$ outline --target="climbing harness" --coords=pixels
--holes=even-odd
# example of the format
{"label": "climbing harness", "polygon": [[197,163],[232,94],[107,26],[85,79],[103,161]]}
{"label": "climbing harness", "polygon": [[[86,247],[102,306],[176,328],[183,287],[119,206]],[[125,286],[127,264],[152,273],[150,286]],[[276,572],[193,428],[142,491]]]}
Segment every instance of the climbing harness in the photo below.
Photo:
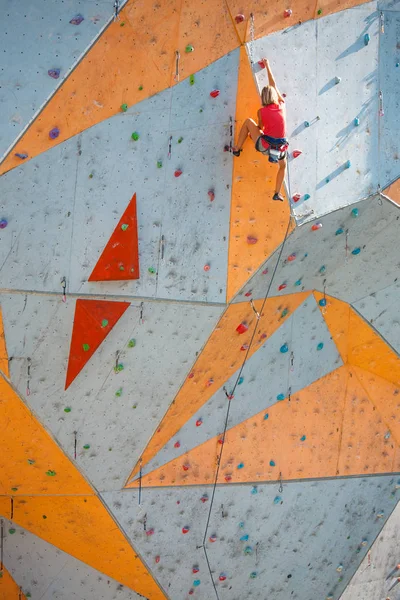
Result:
{"label": "climbing harness", "polygon": [[256,150],[269,157],[269,162],[273,163],[277,163],[281,160],[286,157],[286,152],[289,146],[289,141],[285,138],[273,138],[269,136],[264,134],[259,136],[255,146]]}

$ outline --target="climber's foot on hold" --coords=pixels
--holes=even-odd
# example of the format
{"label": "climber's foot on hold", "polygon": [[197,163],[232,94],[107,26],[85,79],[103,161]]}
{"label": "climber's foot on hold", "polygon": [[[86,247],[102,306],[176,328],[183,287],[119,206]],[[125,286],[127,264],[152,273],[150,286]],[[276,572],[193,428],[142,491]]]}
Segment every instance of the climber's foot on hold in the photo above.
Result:
{"label": "climber's foot on hold", "polygon": [[284,201],[284,199],[282,195],[280,193],[276,192],[275,193],[273,197],[273,200],[278,201]]}
{"label": "climber's foot on hold", "polygon": [[239,157],[242,151],[242,149],[238,149],[234,147],[233,149],[232,147],[232,154],[237,157]]}

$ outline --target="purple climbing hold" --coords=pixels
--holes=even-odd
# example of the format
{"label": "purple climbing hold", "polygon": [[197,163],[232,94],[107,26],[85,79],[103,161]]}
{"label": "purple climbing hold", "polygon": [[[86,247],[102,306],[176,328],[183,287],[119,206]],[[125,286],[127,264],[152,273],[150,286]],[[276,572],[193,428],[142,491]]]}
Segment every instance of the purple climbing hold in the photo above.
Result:
{"label": "purple climbing hold", "polygon": [[28,158],[28,154],[26,153],[15,153],[15,156],[23,160],[27,158]]}
{"label": "purple climbing hold", "polygon": [[69,23],[75,25],[79,25],[84,19],[84,18],[81,14],[77,14],[76,16],[71,19]]}
{"label": "purple climbing hold", "polygon": [[8,223],[6,219],[1,219],[0,222],[0,229],[5,229],[7,227]]}
{"label": "purple climbing hold", "polygon": [[60,132],[60,130],[56,127],[52,128],[49,133],[49,138],[51,139],[55,139],[59,136]]}
{"label": "purple climbing hold", "polygon": [[60,69],[49,69],[48,71],[48,75],[52,78],[54,79],[58,79],[60,75]]}

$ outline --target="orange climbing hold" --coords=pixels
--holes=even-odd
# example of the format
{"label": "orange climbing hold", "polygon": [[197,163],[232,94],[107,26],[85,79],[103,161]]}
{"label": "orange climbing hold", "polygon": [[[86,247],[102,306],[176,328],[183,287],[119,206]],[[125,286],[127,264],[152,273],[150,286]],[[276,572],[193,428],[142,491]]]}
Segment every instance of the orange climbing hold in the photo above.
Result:
{"label": "orange climbing hold", "polygon": [[121,302],[90,300],[77,299],[76,304],[72,336],[66,380],[65,389],[67,389],[93,355],[97,349],[120,318],[131,304],[127,302]]}
{"label": "orange climbing hold", "polygon": [[139,279],[139,263],[138,240],[137,222],[136,199],[136,193],[135,193],[120,220],[89,278],[89,281],[109,281],[132,280]]}

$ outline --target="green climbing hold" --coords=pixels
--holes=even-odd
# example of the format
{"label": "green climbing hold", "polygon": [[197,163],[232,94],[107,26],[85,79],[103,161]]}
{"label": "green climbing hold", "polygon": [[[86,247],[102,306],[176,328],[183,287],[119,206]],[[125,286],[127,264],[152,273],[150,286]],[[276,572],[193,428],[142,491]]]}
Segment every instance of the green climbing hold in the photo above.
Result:
{"label": "green climbing hold", "polygon": [[160,169],[162,168],[163,164],[161,160],[158,160],[157,163],[157,168]]}
{"label": "green climbing hold", "polygon": [[194,51],[194,47],[191,45],[187,45],[185,49],[186,54],[187,53],[190,53]]}
{"label": "green climbing hold", "polygon": [[50,476],[52,477],[56,475],[56,472],[53,470],[48,470],[47,472],[46,470],[46,475]]}
{"label": "green climbing hold", "polygon": [[85,343],[84,343],[82,347],[84,348],[82,349],[86,352],[89,351],[90,347],[89,344]]}
{"label": "green climbing hold", "polygon": [[90,179],[94,178],[93,177],[93,173],[90,173],[89,176]]}
{"label": "green climbing hold", "polygon": [[128,345],[129,348],[132,348],[136,346],[136,340],[132,338],[133,339],[129,340]]}
{"label": "green climbing hold", "polygon": [[138,132],[133,132],[131,136],[132,140],[137,141],[139,140],[139,136]]}
{"label": "green climbing hold", "polygon": [[284,318],[289,313],[289,309],[287,308],[286,308],[282,311],[281,316],[281,318]]}
{"label": "green climbing hold", "polygon": [[124,265],[120,264],[122,265],[119,265],[119,269],[120,271],[124,271],[125,269]]}
{"label": "green climbing hold", "polygon": [[125,103],[120,106],[122,107],[120,107],[122,112],[126,112],[128,109],[128,105]]}
{"label": "green climbing hold", "polygon": [[123,390],[124,389],[120,388],[115,392],[115,396],[120,397],[122,396],[122,392]]}
{"label": "green climbing hold", "polygon": [[44,519],[47,519],[47,516],[46,515],[42,515],[43,520]]}
{"label": "green climbing hold", "polygon": [[194,74],[191,74],[189,78],[190,85],[194,85],[195,81],[195,77]]}
{"label": "green climbing hold", "polygon": [[14,492],[18,491],[18,488],[17,487],[13,487],[12,489],[11,487],[11,491],[15,491]]}
{"label": "green climbing hold", "polygon": [[154,274],[156,273],[156,269],[154,267],[150,267],[149,266],[148,271],[150,274]]}
{"label": "green climbing hold", "polygon": [[135,405],[132,406],[133,409],[136,409],[137,407],[136,403]]}
{"label": "green climbing hold", "polygon": [[121,227],[122,230],[125,231],[128,229],[129,225],[127,224],[122,224]]}
{"label": "green climbing hold", "polygon": [[120,371],[124,370],[124,368],[123,364],[119,363],[114,367],[114,371],[117,373],[122,372]]}
{"label": "green climbing hold", "polygon": [[35,464],[35,460],[31,459],[28,459],[27,461],[29,465],[31,465]]}
{"label": "green climbing hold", "polygon": [[178,140],[179,145],[181,142],[182,144],[183,138],[183,137],[180,137]]}
{"label": "green climbing hold", "polygon": [[101,326],[104,327],[108,326],[108,322],[109,323],[107,319],[103,319],[101,323]]}
{"label": "green climbing hold", "polygon": [[11,529],[10,527],[9,532],[11,535],[16,533],[16,529],[12,528]]}
{"label": "green climbing hold", "polygon": [[143,86],[141,84],[138,88],[139,91],[142,91],[143,90]]}
{"label": "green climbing hold", "polygon": [[125,22],[121,22],[120,25],[120,27],[123,27],[125,24]]}
{"label": "green climbing hold", "polygon": [[3,571],[0,571],[0,578],[4,577],[3,576]]}
{"label": "green climbing hold", "polygon": [[200,107],[199,112],[202,113],[203,111],[202,107],[201,109]]}
{"label": "green climbing hold", "polygon": [[69,407],[65,407],[64,410],[65,413],[69,413],[71,412],[71,408]]}
{"label": "green climbing hold", "polygon": [[320,15],[321,15],[323,11],[321,10],[323,9],[318,9],[317,14]]}
{"label": "green climbing hold", "polygon": [[90,449],[90,444],[85,444],[83,447],[85,450]]}

